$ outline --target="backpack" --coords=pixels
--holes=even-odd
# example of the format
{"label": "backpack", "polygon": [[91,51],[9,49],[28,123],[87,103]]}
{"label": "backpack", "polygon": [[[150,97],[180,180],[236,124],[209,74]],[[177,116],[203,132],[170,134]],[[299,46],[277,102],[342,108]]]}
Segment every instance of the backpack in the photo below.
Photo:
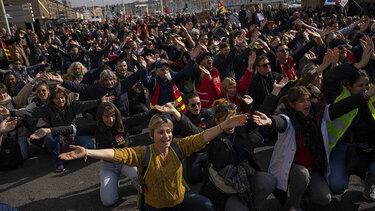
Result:
{"label": "backpack", "polygon": [[0,171],[4,171],[11,170],[16,168],[20,165],[23,164],[23,160],[19,144],[18,145],[17,138],[15,137],[9,137],[3,136],[3,138],[0,149]]}
{"label": "backpack", "polygon": [[[138,203],[139,209],[140,211],[144,211],[145,210],[144,205],[144,191],[148,192],[148,190],[145,182],[145,178],[149,168],[151,162],[152,156],[151,145],[147,145],[145,157],[142,164],[142,171],[140,176],[140,182],[141,188],[138,194]],[[170,147],[170,149],[180,161],[182,165],[183,158],[182,153],[180,149],[176,143],[171,142],[169,149]],[[187,190],[191,190],[187,184],[184,178],[182,178],[182,181]]]}

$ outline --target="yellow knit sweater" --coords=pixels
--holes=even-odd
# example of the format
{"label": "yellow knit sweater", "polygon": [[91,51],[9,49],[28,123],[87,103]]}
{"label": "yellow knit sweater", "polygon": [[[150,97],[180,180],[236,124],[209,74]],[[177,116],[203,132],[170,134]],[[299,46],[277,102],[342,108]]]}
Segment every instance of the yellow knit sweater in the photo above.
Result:
{"label": "yellow knit sweater", "polygon": [[[184,199],[185,189],[182,182],[183,172],[183,168],[181,163],[175,154],[170,150],[165,161],[153,144],[151,145],[152,155],[151,163],[145,178],[145,182],[149,192],[145,192],[145,203],[153,207],[158,208],[172,207],[182,203],[183,199]],[[139,147],[134,147],[118,149],[114,149],[115,152],[113,161],[130,166],[137,166],[139,177],[142,170],[142,164],[146,151],[146,146],[137,146]],[[206,144],[203,138],[203,133],[199,133],[173,142],[177,144],[182,152],[183,158],[185,158],[194,152],[198,151],[203,148]]]}

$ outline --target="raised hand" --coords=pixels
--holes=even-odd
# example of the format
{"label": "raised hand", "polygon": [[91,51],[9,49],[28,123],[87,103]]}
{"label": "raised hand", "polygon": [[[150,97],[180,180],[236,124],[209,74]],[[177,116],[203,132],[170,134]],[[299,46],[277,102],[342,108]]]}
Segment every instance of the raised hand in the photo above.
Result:
{"label": "raised hand", "polygon": [[253,101],[252,97],[248,95],[244,95],[242,99],[243,99],[246,104],[249,105],[253,103]]}
{"label": "raised hand", "polygon": [[61,83],[63,82],[63,80],[60,75],[56,73],[56,75],[51,74],[53,73],[48,73],[47,76],[48,80],[55,81]]}
{"label": "raised hand", "polygon": [[191,60],[192,60],[194,61],[198,56],[202,49],[202,47],[199,43],[196,47],[197,48],[192,49],[190,52],[190,56]]}
{"label": "raised hand", "polygon": [[178,45],[182,48],[185,48],[185,44],[176,37],[174,39],[177,44]]}
{"label": "raised hand", "polygon": [[0,105],[0,115],[5,116],[9,116],[10,114],[9,110],[4,106]]}
{"label": "raised hand", "polygon": [[158,105],[155,105],[155,109],[160,112],[169,114],[173,114],[174,113],[179,111],[174,107],[178,105],[177,104],[176,102],[169,102],[162,106]]}
{"label": "raised hand", "polygon": [[272,120],[264,114],[258,111],[255,111],[252,117],[254,123],[259,126],[268,126],[272,125]]}
{"label": "raised hand", "polygon": [[70,148],[75,150],[65,153],[63,153],[58,156],[60,159],[67,160],[72,160],[80,158],[85,157],[86,153],[86,149],[80,146],[74,145],[69,145]]}
{"label": "raised hand", "polygon": [[155,55],[148,55],[150,56],[146,56],[148,66],[150,66],[156,62],[156,60],[154,56]]}
{"label": "raised hand", "polygon": [[180,26],[182,30],[186,33],[188,32],[185,26],[181,23],[180,22]]}
{"label": "raised hand", "polygon": [[285,86],[288,82],[289,81],[287,77],[283,77],[282,80],[280,80],[277,84],[277,82],[275,79],[273,86],[274,89],[276,89],[280,90],[285,87]]}
{"label": "raised hand", "polygon": [[132,52],[131,57],[134,61],[137,61],[138,60],[136,55],[133,53]]}
{"label": "raised hand", "polygon": [[3,134],[8,132],[14,130],[17,124],[17,119],[11,120],[13,121],[7,121],[11,118],[9,116],[3,120],[0,124],[0,134]]}
{"label": "raised hand", "polygon": [[107,92],[106,95],[104,95],[101,99],[102,102],[113,102],[115,100],[115,96],[109,96],[109,95]]}
{"label": "raised hand", "polygon": [[251,69],[252,69],[256,59],[256,52],[253,52],[248,58],[248,70],[251,71]]}
{"label": "raised hand", "polygon": [[327,26],[327,27],[323,29],[323,31],[319,34],[323,37],[331,32],[332,32],[332,28],[329,26]]}
{"label": "raised hand", "polygon": [[147,62],[145,61],[144,57],[140,56],[139,59],[139,63],[143,70],[145,70],[147,66]]}
{"label": "raised hand", "polygon": [[228,115],[224,122],[220,123],[221,124],[223,128],[233,128],[245,125],[247,123],[248,115],[246,114],[242,114],[238,115],[233,112],[233,113]]}
{"label": "raised hand", "polygon": [[362,58],[360,62],[354,64],[357,69],[360,69],[364,67],[368,64],[370,58],[373,53],[373,44],[371,45],[372,41],[371,43],[368,39],[367,40],[368,36],[363,36],[365,37],[360,40],[363,51],[362,56]]}
{"label": "raised hand", "polygon": [[266,17],[265,19],[261,21],[260,26],[261,29],[263,29],[265,25],[266,25],[268,21]]}
{"label": "raised hand", "polygon": [[30,136],[31,139],[40,139],[44,137],[49,133],[51,132],[50,128],[40,128],[36,130],[35,130],[33,134],[31,135]]}
{"label": "raised hand", "polygon": [[308,52],[304,55],[307,59],[312,60],[316,60],[317,59],[315,54],[310,50],[309,52]]}
{"label": "raised hand", "polygon": [[211,81],[212,79],[212,77],[209,71],[210,70],[207,70],[204,66],[200,65],[199,64],[199,68],[203,73],[207,75],[209,80]]}

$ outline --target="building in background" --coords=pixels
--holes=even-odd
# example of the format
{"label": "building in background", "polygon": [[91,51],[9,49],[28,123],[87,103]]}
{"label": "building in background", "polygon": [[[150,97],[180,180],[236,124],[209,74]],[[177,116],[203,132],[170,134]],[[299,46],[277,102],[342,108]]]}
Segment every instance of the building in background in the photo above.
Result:
{"label": "building in background", "polygon": [[[76,20],[83,16],[80,12],[71,7],[71,3],[70,0],[64,0],[60,1],[52,0],[3,0],[6,11],[10,17],[11,17],[10,13],[15,14],[22,14],[23,11],[29,18],[29,13],[25,13],[24,7],[25,9],[25,4],[29,4],[32,9],[33,18],[30,18],[23,20],[19,18],[7,18],[9,23],[12,26],[24,29],[30,29],[34,30],[38,33],[43,29],[45,29],[48,25],[53,24],[65,22],[72,20]],[[14,8],[19,8],[15,10]],[[2,26],[4,24],[1,22]],[[7,11],[7,7],[9,8]]]}

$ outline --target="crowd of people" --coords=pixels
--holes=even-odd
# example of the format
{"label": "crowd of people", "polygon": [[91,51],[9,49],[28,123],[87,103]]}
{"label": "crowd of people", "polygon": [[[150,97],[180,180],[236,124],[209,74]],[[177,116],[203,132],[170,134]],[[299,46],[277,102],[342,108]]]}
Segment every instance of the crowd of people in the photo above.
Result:
{"label": "crowd of people", "polygon": [[[139,18],[120,18],[100,23],[78,22],[54,26],[38,33],[17,29],[12,35],[1,29],[0,64],[0,113],[2,120],[0,127],[1,140],[0,170],[13,169],[28,158],[29,144],[34,144],[49,151],[56,165],[56,173],[65,171],[64,160],[92,157],[100,160],[100,198],[104,206],[111,206],[118,201],[118,181],[121,174],[125,175],[139,191],[139,210],[260,210],[271,193],[290,210],[301,210],[302,196],[308,196],[312,204],[329,205],[333,194],[340,194],[348,189],[350,175],[358,175],[364,182],[363,200],[375,202],[375,140],[370,129],[375,127],[375,51],[375,4],[368,4],[364,7],[349,4],[344,8],[338,3],[321,9],[307,8],[302,9],[288,8],[282,3],[277,9],[267,4],[262,10],[258,4],[247,9],[244,4],[240,10],[211,12],[209,19],[199,20],[193,13]],[[275,144],[267,173],[261,170],[253,150],[266,140]],[[131,139],[131,135],[138,134],[147,127],[153,144],[141,147]],[[5,146],[17,155],[20,161],[10,163],[3,154]],[[199,193],[191,192],[188,184],[203,183]],[[76,118],[79,113],[92,124],[79,124]]]}

